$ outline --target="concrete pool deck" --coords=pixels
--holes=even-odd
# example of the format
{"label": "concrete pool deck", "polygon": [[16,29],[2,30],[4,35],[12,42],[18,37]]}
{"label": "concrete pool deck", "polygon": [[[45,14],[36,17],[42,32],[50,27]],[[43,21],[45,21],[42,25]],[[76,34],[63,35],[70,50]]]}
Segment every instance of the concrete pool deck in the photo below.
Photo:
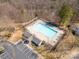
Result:
{"label": "concrete pool deck", "polygon": [[[41,30],[42,28],[41,27],[39,28],[39,26],[37,26],[37,24],[40,24],[41,23],[41,24],[47,24],[45,23],[46,22],[40,19],[37,20],[25,27],[29,31],[29,33],[31,33],[34,36],[39,39],[39,40],[44,41],[47,43],[51,44],[52,46],[55,46],[60,39],[63,36],[64,32],[64,31],[59,29],[59,28],[54,26],[53,27],[48,26],[53,30],[57,31],[57,34],[55,36],[53,36],[50,38],[46,36],[46,35],[49,35],[49,36],[54,33],[52,31],[51,34],[46,33],[46,35],[44,35],[45,34],[45,31],[50,32],[47,30],[45,28],[44,30]],[[39,30],[36,30],[36,27],[33,28],[34,25],[36,25],[37,27],[38,27]],[[43,33],[41,33],[43,31]],[[45,31],[44,30],[45,30]]]}

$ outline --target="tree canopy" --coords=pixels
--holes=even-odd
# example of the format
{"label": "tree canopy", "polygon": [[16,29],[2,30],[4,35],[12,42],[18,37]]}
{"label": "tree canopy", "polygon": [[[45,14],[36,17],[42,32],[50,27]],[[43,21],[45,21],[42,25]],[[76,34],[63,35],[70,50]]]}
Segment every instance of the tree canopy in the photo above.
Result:
{"label": "tree canopy", "polygon": [[74,14],[74,9],[69,5],[63,5],[63,6],[60,11],[59,14],[59,15],[62,20],[61,19],[61,24],[64,24],[62,25],[67,26],[71,20]]}

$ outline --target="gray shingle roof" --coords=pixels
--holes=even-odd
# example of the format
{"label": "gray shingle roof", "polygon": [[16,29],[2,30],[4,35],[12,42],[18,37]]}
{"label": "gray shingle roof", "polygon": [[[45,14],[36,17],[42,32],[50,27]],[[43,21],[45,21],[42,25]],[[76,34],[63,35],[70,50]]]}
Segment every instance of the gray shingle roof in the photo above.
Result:
{"label": "gray shingle roof", "polygon": [[38,55],[31,49],[22,43],[19,43],[19,44],[15,46],[16,45],[11,45],[7,44],[6,46],[6,44],[4,45],[5,49],[5,52],[2,54],[0,56],[1,59],[37,59],[38,57]]}
{"label": "gray shingle roof", "polygon": [[42,43],[42,41],[35,37],[34,36],[32,42],[38,46]]}
{"label": "gray shingle roof", "polygon": [[71,59],[79,59],[79,54],[76,55],[76,56]]}

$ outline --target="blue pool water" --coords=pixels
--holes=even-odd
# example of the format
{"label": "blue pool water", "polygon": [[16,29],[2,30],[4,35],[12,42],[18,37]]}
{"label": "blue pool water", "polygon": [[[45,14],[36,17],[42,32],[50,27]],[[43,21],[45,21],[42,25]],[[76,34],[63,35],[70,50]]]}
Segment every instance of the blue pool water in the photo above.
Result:
{"label": "blue pool water", "polygon": [[57,33],[58,32],[52,29],[54,28],[50,28],[52,27],[45,25],[47,24],[34,24],[33,28],[36,28],[34,29],[48,37],[49,38],[55,37],[55,36]]}

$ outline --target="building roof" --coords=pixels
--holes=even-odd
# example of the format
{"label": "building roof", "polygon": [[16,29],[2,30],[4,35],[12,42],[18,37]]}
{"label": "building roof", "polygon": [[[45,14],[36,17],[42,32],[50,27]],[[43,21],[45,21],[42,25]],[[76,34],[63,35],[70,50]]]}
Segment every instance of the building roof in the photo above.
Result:
{"label": "building roof", "polygon": [[40,46],[42,42],[40,42],[42,41],[37,38],[35,37],[34,36],[32,41],[35,45]]}
{"label": "building roof", "polygon": [[3,45],[3,46],[5,49],[4,53],[0,55],[0,58],[3,59],[38,59],[38,54],[32,50],[32,49],[25,45],[21,42],[19,44],[15,45],[8,43],[5,42],[1,44],[0,42],[0,44]]}
{"label": "building roof", "polygon": [[79,59],[79,54],[78,54],[71,59]]}

